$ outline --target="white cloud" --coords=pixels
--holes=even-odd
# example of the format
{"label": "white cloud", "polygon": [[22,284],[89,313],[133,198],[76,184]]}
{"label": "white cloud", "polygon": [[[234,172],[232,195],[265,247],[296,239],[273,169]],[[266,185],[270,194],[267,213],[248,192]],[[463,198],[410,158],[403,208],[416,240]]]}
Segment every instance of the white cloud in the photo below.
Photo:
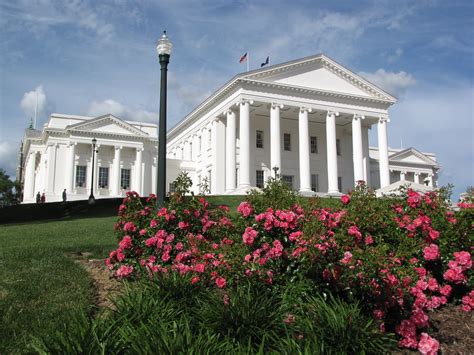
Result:
{"label": "white cloud", "polygon": [[35,111],[36,109],[37,122],[41,120],[39,119],[46,114],[48,104],[46,95],[43,89],[42,84],[35,89],[35,90],[27,92],[24,94],[20,104],[20,106],[23,111],[28,117],[33,119],[35,115]]}
{"label": "white cloud", "polygon": [[152,112],[145,110],[135,110],[128,108],[122,104],[112,99],[107,99],[100,102],[92,102],[88,110],[87,111],[87,115],[95,117],[107,114],[112,114],[122,119],[128,120],[148,122],[157,121],[158,117],[158,113]]}
{"label": "white cloud", "polygon": [[379,69],[373,73],[362,72],[358,73],[369,81],[379,86],[386,91],[399,97],[403,95],[408,88],[416,84],[415,78],[410,74],[403,71],[398,72],[398,73],[386,71],[383,69]]}

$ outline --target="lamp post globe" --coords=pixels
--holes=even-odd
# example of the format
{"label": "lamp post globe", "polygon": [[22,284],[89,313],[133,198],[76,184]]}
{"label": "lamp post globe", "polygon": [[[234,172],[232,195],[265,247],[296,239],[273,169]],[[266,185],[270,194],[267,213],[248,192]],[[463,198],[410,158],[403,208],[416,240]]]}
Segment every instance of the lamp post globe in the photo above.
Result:
{"label": "lamp post globe", "polygon": [[91,177],[91,191],[88,202],[90,204],[94,204],[95,202],[95,198],[93,193],[94,187],[94,175],[95,161],[96,145],[97,141],[94,137],[92,140],[92,164],[91,168],[92,172]]}
{"label": "lamp post globe", "polygon": [[158,137],[157,181],[157,207],[159,208],[164,206],[166,191],[166,136],[167,126],[166,122],[167,118],[166,116],[167,110],[167,67],[169,62],[172,46],[172,44],[169,40],[165,30],[159,40],[157,46],[157,51],[161,68],[160,97],[160,110],[159,114]]}

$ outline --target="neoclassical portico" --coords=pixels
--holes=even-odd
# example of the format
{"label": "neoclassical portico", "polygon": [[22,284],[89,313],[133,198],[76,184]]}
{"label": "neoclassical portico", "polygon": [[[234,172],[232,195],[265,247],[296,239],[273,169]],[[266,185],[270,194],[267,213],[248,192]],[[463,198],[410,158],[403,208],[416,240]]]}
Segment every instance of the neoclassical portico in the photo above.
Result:
{"label": "neoclassical portico", "polygon": [[[379,180],[382,187],[390,184],[388,157],[387,125],[389,121],[388,108],[397,101],[394,97],[323,55],[318,55],[238,75],[208,98],[194,111],[169,131],[168,146],[174,152],[185,142],[198,139],[202,143],[200,147],[192,146],[199,151],[197,155],[198,168],[196,172],[200,178],[211,176],[211,193],[242,194],[252,188],[262,186],[262,175],[264,180],[271,176],[277,167],[278,173],[304,195],[321,194],[338,194],[352,188],[359,180],[369,182],[370,178],[368,130],[374,127],[378,132],[378,147],[380,151]],[[225,167],[220,175],[215,173],[221,165]],[[221,158],[216,157],[220,152],[224,152]],[[212,122],[219,122],[221,126],[217,126]],[[222,190],[217,187],[221,181]]]}

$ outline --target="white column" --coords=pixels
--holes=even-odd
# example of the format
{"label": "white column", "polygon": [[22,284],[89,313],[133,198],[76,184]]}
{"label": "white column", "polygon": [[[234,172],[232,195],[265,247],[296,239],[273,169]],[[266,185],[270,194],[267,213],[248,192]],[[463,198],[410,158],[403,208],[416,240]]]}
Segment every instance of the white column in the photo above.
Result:
{"label": "white column", "polygon": [[121,172],[120,168],[121,152],[122,147],[120,146],[115,146],[114,149],[113,173],[113,175],[112,173],[114,183],[112,184],[113,188],[112,194],[115,196],[119,196],[120,195],[121,185],[120,187],[121,181]]}
{"label": "white column", "polygon": [[226,154],[225,158],[226,162],[226,167],[225,186],[227,192],[235,190],[236,186],[236,116],[234,111],[229,110],[225,112],[227,118],[226,125]]}
{"label": "white column", "polygon": [[328,111],[326,118],[326,130],[327,152],[327,165],[328,173],[327,171],[328,181],[328,193],[339,193],[338,186],[338,176],[337,155],[336,132],[336,127],[335,118],[340,114],[337,112]]}
{"label": "white column", "polygon": [[388,186],[390,182],[388,155],[387,127],[389,119],[384,117],[380,117],[378,123],[378,135],[379,157],[380,186],[382,188]]}
{"label": "white column", "polygon": [[23,201],[31,199],[35,197],[35,174],[36,156],[36,152],[30,152],[27,157],[25,168],[24,184]]}
{"label": "white column", "polygon": [[53,193],[54,189],[54,178],[56,148],[56,144],[54,143],[48,143],[47,160],[47,164],[45,174],[45,184],[44,184],[46,191],[46,193]]}
{"label": "white column", "polygon": [[311,180],[310,165],[309,142],[308,112],[311,112],[311,109],[305,108],[300,108],[299,113],[299,153],[300,187],[300,192],[304,194],[307,193],[311,193]]}
{"label": "white column", "polygon": [[[284,106],[280,104],[271,103],[270,115],[271,149],[270,148],[271,164],[270,169],[277,167],[278,169],[278,174],[281,174],[281,140],[280,117],[280,110]],[[272,176],[274,174],[272,169]]]}
{"label": "white column", "polygon": [[142,195],[142,158],[143,148],[141,147],[136,149],[135,171],[135,188],[136,192],[140,195]]}
{"label": "white column", "polygon": [[66,175],[65,187],[68,194],[72,193],[74,188],[74,180],[75,158],[75,149],[76,143],[71,142],[68,144],[67,163],[66,168],[66,172],[65,177]]}
{"label": "white column", "polygon": [[197,162],[198,157],[199,153],[199,139],[198,135],[194,134],[192,138],[192,160],[195,162]]}
{"label": "white column", "polygon": [[191,150],[190,141],[188,140],[187,139],[184,143],[184,154],[183,159],[186,160],[191,160]]}
{"label": "white column", "polygon": [[406,179],[406,172],[404,171],[400,171],[400,181],[405,181]]}
{"label": "white column", "polygon": [[420,184],[420,173],[416,172],[414,174],[414,181],[416,184]]}
{"label": "white column", "polygon": [[358,181],[364,181],[363,151],[362,134],[361,120],[365,118],[365,117],[361,115],[355,114],[352,121],[352,132],[353,154],[354,180],[356,186]]}
{"label": "white column", "polygon": [[432,188],[434,187],[434,176],[433,174],[429,174],[428,177],[428,186]]}
{"label": "white column", "polygon": [[242,100],[238,105],[240,106],[240,140],[239,163],[239,173],[240,181],[239,188],[248,189],[250,186],[250,105],[254,102],[246,100]]}
{"label": "white column", "polygon": [[204,169],[207,167],[208,155],[208,150],[209,134],[209,130],[207,126],[206,126],[202,129],[201,136],[201,159],[202,165]]}

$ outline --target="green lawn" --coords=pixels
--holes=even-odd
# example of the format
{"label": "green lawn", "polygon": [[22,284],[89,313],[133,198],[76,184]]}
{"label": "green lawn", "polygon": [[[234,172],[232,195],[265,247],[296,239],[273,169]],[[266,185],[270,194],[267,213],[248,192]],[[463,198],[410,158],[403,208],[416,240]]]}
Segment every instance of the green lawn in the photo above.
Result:
{"label": "green lawn", "polygon": [[68,321],[69,311],[75,307],[87,308],[95,302],[91,281],[86,271],[73,261],[71,254],[79,252],[92,252],[91,258],[104,258],[116,245],[113,229],[116,217],[106,217],[104,218],[90,218],[48,222],[36,222],[14,225],[4,225],[0,227],[0,354],[25,353],[32,336],[43,336],[54,333],[59,325]]}

